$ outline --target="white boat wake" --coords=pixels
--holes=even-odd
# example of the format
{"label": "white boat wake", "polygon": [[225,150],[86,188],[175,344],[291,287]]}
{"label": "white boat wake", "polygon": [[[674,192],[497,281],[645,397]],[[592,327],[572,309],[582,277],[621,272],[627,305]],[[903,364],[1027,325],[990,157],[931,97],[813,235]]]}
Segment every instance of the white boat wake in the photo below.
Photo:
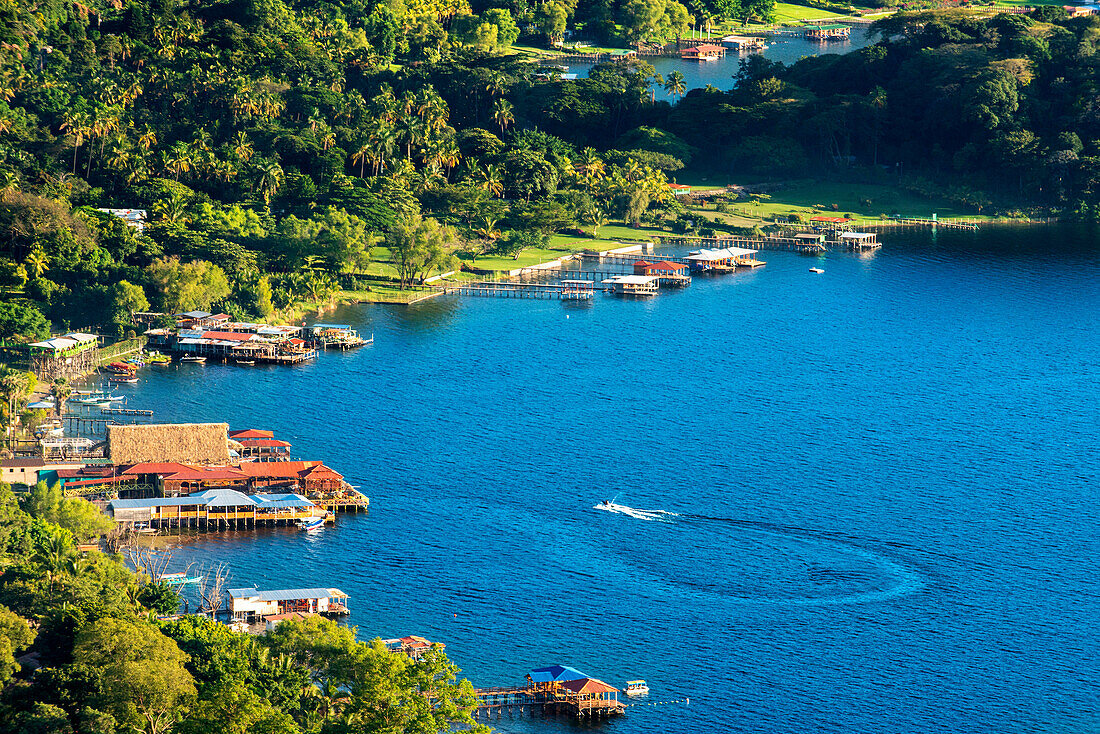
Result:
{"label": "white boat wake", "polygon": [[672,517],[678,517],[679,513],[674,513],[661,510],[643,510],[611,502],[607,503],[600,503],[594,506],[594,509],[625,515],[638,519],[649,521],[672,522]]}

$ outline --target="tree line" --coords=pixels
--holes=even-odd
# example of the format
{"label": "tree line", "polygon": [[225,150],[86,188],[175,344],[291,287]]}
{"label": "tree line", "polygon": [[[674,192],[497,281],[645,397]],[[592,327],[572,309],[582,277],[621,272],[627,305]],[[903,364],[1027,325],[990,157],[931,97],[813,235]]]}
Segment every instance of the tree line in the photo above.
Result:
{"label": "tree line", "polygon": [[181,603],[175,589],[145,573],[131,571],[120,555],[78,551],[77,546],[113,532],[113,522],[85,499],[65,498],[58,487],[41,483],[18,497],[6,483],[0,486],[0,721],[13,734],[113,734],[132,731],[144,734],[267,734],[399,732],[437,734],[457,727],[485,733],[471,718],[476,701],[469,683],[457,679],[458,669],[435,647],[417,662],[387,650],[381,641],[358,641],[356,631],[320,617],[280,623],[274,630],[258,637],[236,632],[206,616],[177,614]]}

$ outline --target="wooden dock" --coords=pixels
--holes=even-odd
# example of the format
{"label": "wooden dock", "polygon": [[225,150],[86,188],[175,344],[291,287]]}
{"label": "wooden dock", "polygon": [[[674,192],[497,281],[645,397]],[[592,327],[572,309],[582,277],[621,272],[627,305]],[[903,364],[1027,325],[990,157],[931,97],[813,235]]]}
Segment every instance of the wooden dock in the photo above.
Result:
{"label": "wooden dock", "polygon": [[571,716],[578,719],[591,720],[625,714],[625,704],[616,698],[602,698],[575,694],[562,689],[542,689],[526,686],[522,687],[500,687],[475,689],[478,705],[474,715],[476,720],[498,718],[506,714],[512,717],[533,716],[537,714],[544,716]]}
{"label": "wooden dock", "polygon": [[[488,297],[575,300],[587,300],[592,298],[595,284],[590,287],[571,286],[563,283],[536,283],[516,281],[477,281],[467,283],[455,282],[442,285],[443,291],[449,294]],[[563,274],[576,274],[575,271],[539,271],[545,273],[550,273],[559,277]]]}
{"label": "wooden dock", "polygon": [[828,243],[809,243],[792,238],[780,237],[755,238],[747,237],[687,237],[679,235],[657,235],[662,244],[684,246],[693,246],[718,248],[735,247],[758,250],[791,251],[807,254],[817,254],[826,252]]}
{"label": "wooden dock", "polygon": [[151,417],[154,415],[153,410],[140,409],[118,408],[101,408],[99,413],[110,415],[134,416]]}

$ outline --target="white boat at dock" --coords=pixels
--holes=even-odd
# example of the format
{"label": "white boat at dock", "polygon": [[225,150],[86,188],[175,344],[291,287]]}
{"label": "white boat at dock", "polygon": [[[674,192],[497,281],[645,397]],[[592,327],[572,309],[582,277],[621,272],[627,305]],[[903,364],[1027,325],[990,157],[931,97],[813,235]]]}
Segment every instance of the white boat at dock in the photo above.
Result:
{"label": "white boat at dock", "polygon": [[322,529],[324,527],[325,517],[316,517],[308,520],[302,520],[298,522],[297,526],[299,529],[309,531]]}
{"label": "white boat at dock", "polygon": [[180,362],[185,363],[189,363],[204,364],[207,358],[200,356],[184,356],[180,358]]}

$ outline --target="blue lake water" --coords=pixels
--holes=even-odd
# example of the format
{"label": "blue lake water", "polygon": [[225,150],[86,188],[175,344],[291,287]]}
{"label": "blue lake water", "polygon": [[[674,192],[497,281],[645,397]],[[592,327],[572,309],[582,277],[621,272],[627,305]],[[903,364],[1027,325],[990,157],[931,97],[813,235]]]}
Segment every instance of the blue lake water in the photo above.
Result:
{"label": "blue lake water", "polygon": [[[1100,417],[1100,247],[1094,230],[1061,227],[990,229],[977,233],[885,233],[885,247],[875,255],[763,253],[767,266],[754,272],[696,280],[689,288],[640,302],[598,296],[592,304],[447,298],[412,307],[360,306],[325,317],[374,332],[375,345],[294,368],[211,365],[145,369],[130,401],[167,421],[228,421],[232,427],[268,427],[293,443],[297,456],[322,459],[371,496],[370,514],[340,517],[334,529],[311,535],[288,529],[180,537],[176,562],[229,563],[233,584],[270,588],[337,586],[351,594],[352,620],[363,636],[421,634],[439,641],[476,684],[518,685],[529,668],[561,662],[618,685],[636,676],[649,680],[651,702],[690,697],[690,705],[637,706],[605,728],[617,734],[744,732],[1086,732],[1100,729],[1100,650],[1095,629],[1100,609],[1096,426]],[[504,719],[493,726],[517,734],[574,730],[569,721]],[[611,513],[594,507],[610,497],[629,510]]]}
{"label": "blue lake water", "polygon": [[[735,50],[719,60],[706,62],[686,61],[676,57],[644,57],[664,79],[672,70],[679,70],[684,76],[687,89],[702,88],[709,84],[723,91],[733,88],[733,78],[737,73],[741,59],[751,55],[747,52],[738,54]],[[871,45],[877,38],[869,35],[865,26],[853,26],[850,39],[843,41],[817,42],[794,36],[777,36],[769,40],[766,48],[758,53],[771,60],[790,65],[804,57],[828,54],[843,54]],[[569,73],[577,73],[584,78],[595,64],[589,63],[567,62]],[[658,98],[669,100],[675,99],[661,88],[655,86],[655,92]],[[720,42],[716,38],[712,43]]]}

